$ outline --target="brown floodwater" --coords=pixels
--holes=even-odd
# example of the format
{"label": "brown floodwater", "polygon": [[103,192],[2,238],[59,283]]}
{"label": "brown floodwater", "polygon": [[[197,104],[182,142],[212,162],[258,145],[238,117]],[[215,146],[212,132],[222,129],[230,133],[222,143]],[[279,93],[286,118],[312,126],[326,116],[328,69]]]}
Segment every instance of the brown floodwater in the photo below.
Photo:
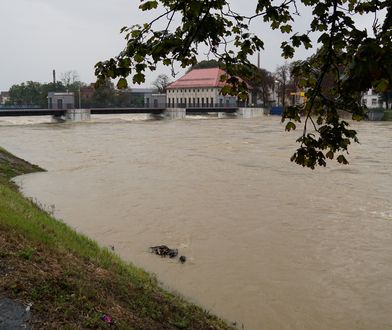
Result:
{"label": "brown floodwater", "polygon": [[[71,226],[95,239],[103,246],[112,245],[120,256],[155,274],[162,284],[227,320],[247,329],[392,329],[392,122],[366,122],[354,124],[362,144],[351,146],[348,166],[332,165],[313,171],[291,164],[289,159],[296,147],[295,139],[300,132],[286,133],[278,117],[266,117],[250,120],[197,118],[174,121],[127,120],[116,116],[94,119],[90,122],[56,124],[3,120],[0,127],[0,145],[21,157],[46,168],[48,172],[21,176],[16,179],[23,192],[54,211],[55,215]],[[147,247],[160,244],[176,248],[188,258],[185,264],[150,254]]]}

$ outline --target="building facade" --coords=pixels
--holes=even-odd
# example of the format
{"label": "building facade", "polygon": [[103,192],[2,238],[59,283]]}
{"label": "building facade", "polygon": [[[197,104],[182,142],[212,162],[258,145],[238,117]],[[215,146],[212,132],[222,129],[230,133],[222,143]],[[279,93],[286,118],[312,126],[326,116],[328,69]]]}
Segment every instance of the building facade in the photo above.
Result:
{"label": "building facade", "polygon": [[221,90],[225,83],[221,81],[221,76],[226,73],[220,68],[206,68],[204,69],[195,69],[189,72],[174,82],[167,86],[166,93],[166,102],[168,107],[176,108],[177,107],[183,108],[190,107],[233,107],[238,106],[239,102],[236,96],[225,96],[221,94]]}
{"label": "building facade", "polygon": [[376,93],[373,89],[371,89],[369,90],[363,94],[362,99],[362,104],[366,106],[366,107],[370,109],[379,108],[385,108],[385,102],[383,103],[380,98],[380,95]]}
{"label": "building facade", "polygon": [[154,88],[130,88],[122,91],[120,92],[128,95],[128,101],[129,106],[134,107],[152,107],[154,103],[153,96],[155,94],[159,91],[158,90]]}
{"label": "building facade", "polygon": [[166,106],[166,94],[154,93],[146,93],[144,96],[144,106],[148,108],[165,108]]}
{"label": "building facade", "polygon": [[10,97],[10,93],[7,91],[3,91],[1,92],[0,93],[0,104],[3,105],[8,101],[9,101]]}
{"label": "building facade", "polygon": [[70,92],[49,92],[48,95],[48,108],[51,109],[59,110],[68,109],[75,109],[75,100],[74,93]]}
{"label": "building facade", "polygon": [[88,86],[85,86],[80,88],[80,97],[83,102],[90,103],[92,100],[94,95],[95,89],[94,83],[92,83]]}

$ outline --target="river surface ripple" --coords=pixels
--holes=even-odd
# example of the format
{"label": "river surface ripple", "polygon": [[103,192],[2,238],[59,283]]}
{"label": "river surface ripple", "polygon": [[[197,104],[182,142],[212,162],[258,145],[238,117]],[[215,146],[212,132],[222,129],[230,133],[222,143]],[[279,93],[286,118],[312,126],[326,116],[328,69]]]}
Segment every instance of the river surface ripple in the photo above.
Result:
{"label": "river surface ripple", "polygon": [[[81,123],[13,125],[5,120],[0,125],[1,145],[22,158],[46,168],[48,172],[22,176],[16,179],[23,192],[48,207],[54,206],[55,215],[77,230],[95,239],[103,246],[113,245],[120,256],[155,274],[163,284],[222,317],[247,329],[392,329],[392,123],[365,122],[356,124],[361,144],[352,146],[348,166],[334,165],[313,171],[295,165],[288,160],[298,145],[294,142],[300,132],[286,133],[278,118],[266,117],[250,120],[128,121],[117,118]],[[148,253],[148,247],[159,244],[175,247],[189,259],[183,264]]]}

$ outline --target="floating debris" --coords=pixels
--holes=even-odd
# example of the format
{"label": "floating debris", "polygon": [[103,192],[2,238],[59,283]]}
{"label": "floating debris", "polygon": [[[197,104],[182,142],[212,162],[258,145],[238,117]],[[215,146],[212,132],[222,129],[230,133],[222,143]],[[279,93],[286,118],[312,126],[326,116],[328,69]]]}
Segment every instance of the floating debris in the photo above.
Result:
{"label": "floating debris", "polygon": [[151,254],[152,253],[154,253],[161,256],[161,257],[165,257],[167,256],[171,258],[177,257],[178,253],[178,250],[176,249],[171,249],[165,245],[159,245],[161,246],[156,246],[150,247]]}
{"label": "floating debris", "polygon": [[186,257],[184,256],[180,256],[179,260],[181,263],[185,263],[186,261]]}

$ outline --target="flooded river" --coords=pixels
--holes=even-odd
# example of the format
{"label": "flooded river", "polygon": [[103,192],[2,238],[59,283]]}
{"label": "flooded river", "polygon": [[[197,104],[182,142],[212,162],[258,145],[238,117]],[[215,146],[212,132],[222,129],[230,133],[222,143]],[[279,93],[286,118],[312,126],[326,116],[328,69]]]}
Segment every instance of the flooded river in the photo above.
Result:
{"label": "flooded river", "polygon": [[[16,180],[26,195],[53,209],[57,217],[106,246],[113,245],[119,255],[155,274],[164,286],[176,291],[192,301],[245,329],[392,329],[392,123],[362,122],[354,126],[359,132],[360,145],[353,146],[349,156],[350,166],[331,165],[313,172],[289,162],[289,158],[296,148],[295,140],[299,133],[285,133],[278,117],[265,117],[251,120],[209,119],[191,119],[176,121],[162,121],[124,120],[120,118],[98,119],[85,123],[12,125],[9,121],[0,123],[0,145],[21,157],[46,168],[48,172],[21,176]],[[176,247],[188,258],[185,264],[148,253],[148,247],[160,244]]]}

